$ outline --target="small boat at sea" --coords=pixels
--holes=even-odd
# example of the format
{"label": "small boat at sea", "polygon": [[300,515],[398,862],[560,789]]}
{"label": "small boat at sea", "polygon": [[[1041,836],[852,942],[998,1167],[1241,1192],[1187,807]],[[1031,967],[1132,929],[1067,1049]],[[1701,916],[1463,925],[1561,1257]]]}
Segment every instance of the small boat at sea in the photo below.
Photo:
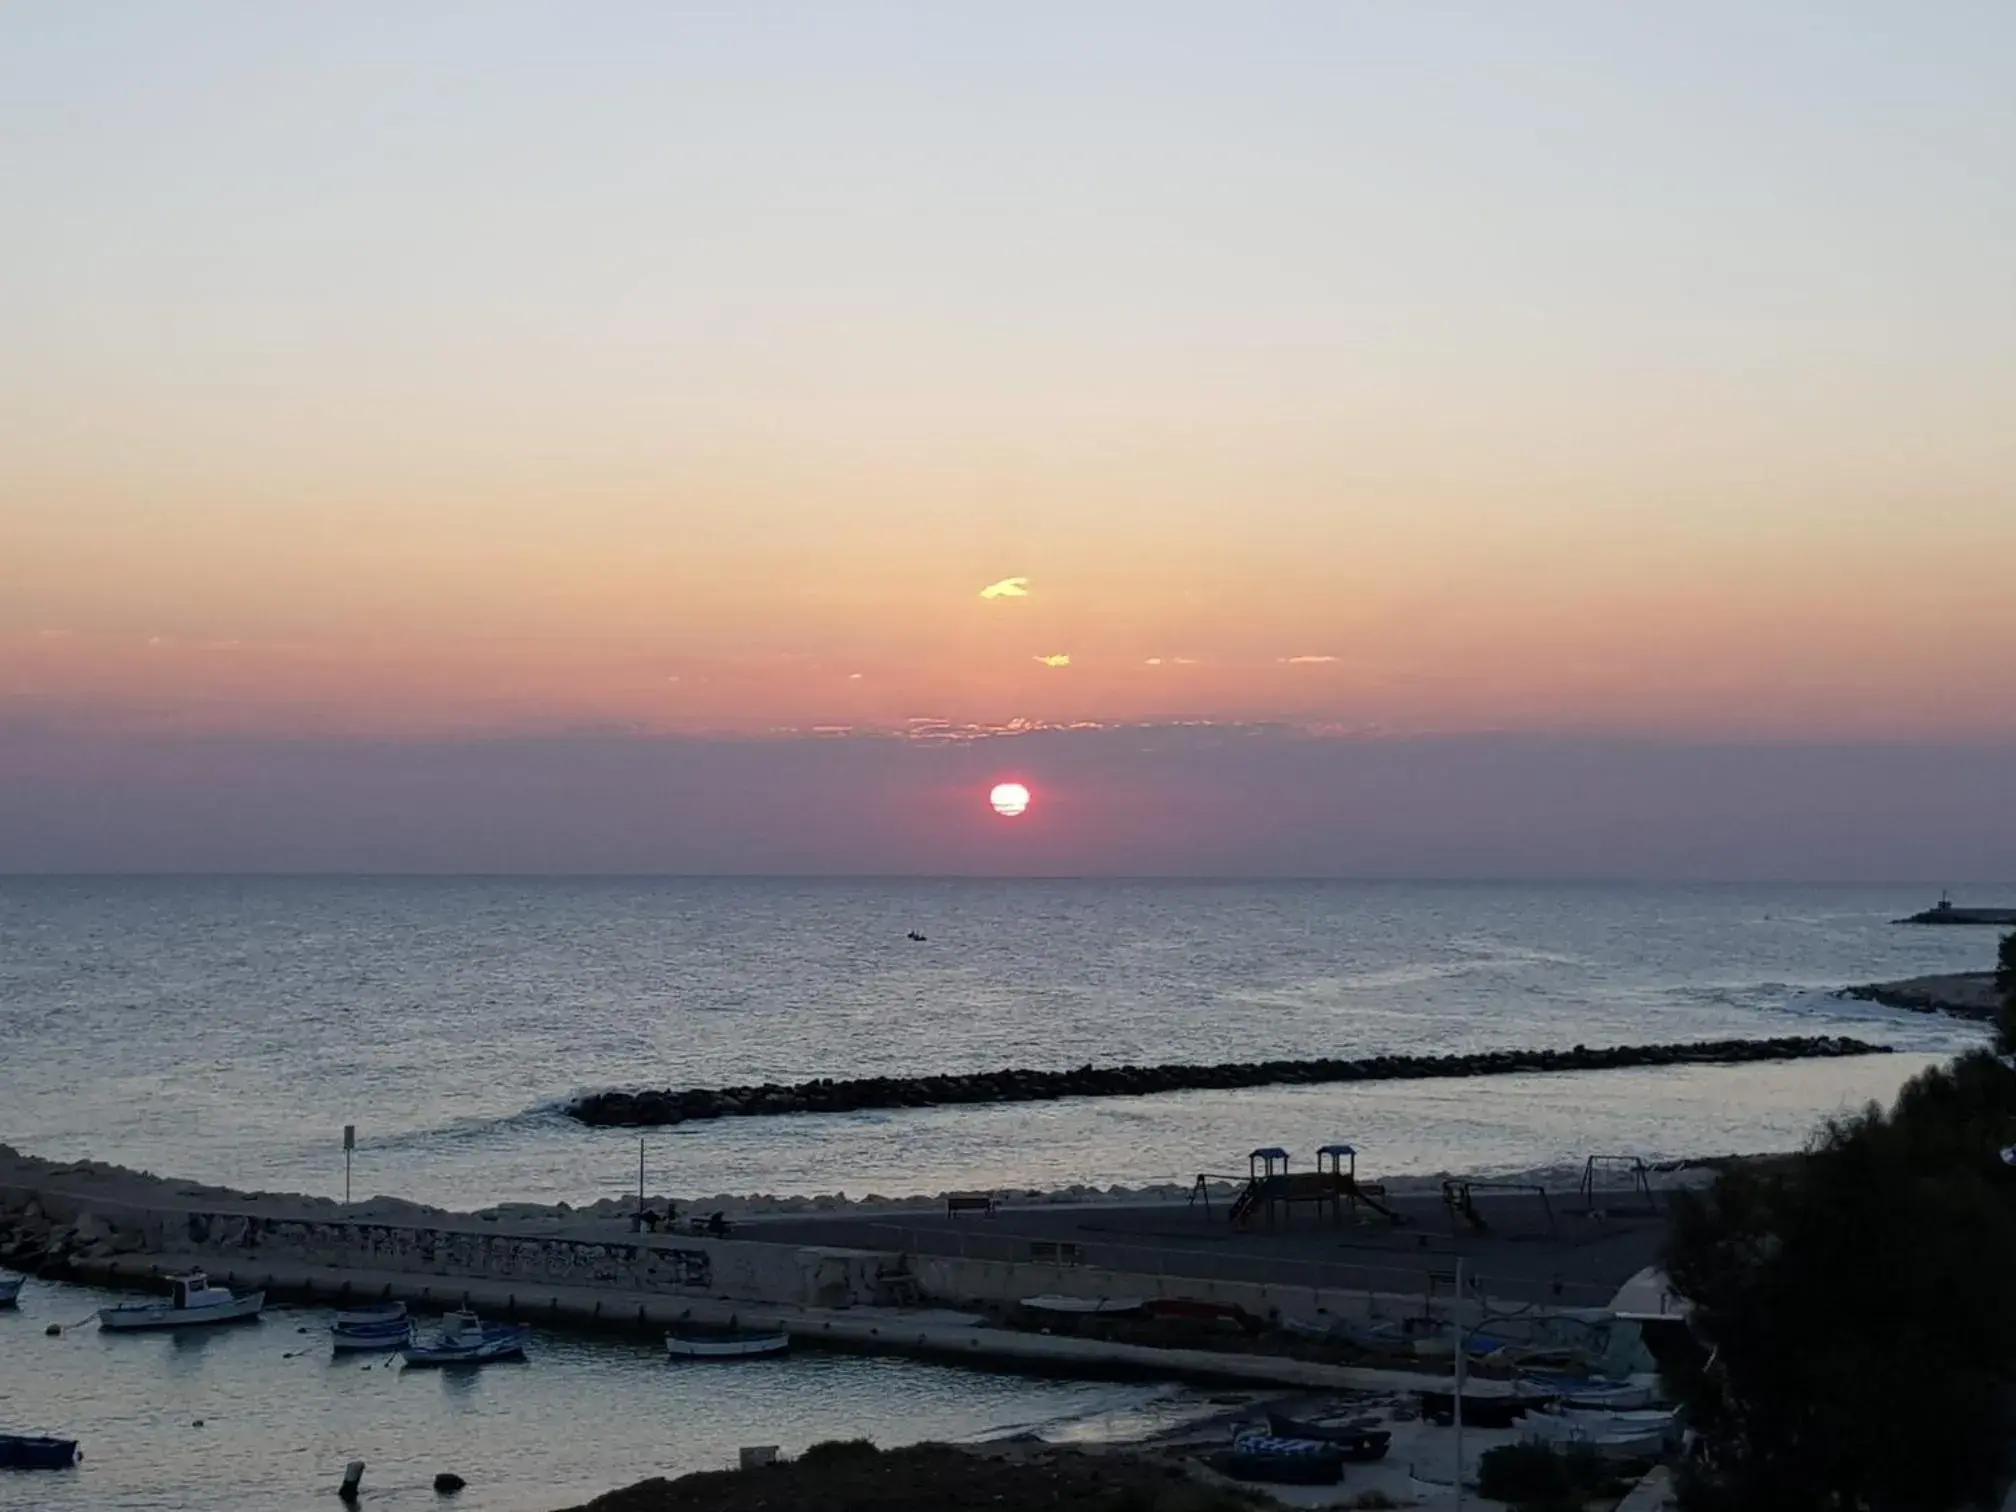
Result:
{"label": "small boat at sea", "polygon": [[531,1331],[529,1325],[483,1323],[472,1310],[461,1309],[445,1315],[437,1333],[429,1341],[401,1346],[405,1364],[410,1367],[433,1367],[482,1364],[521,1359]]}
{"label": "small boat at sea", "polygon": [[1390,1448],[1392,1432],[1366,1421],[1335,1425],[1313,1422],[1270,1411],[1266,1415],[1272,1437],[1283,1440],[1320,1442],[1333,1446],[1347,1463],[1368,1463],[1383,1459]]}
{"label": "small boat at sea", "polygon": [[16,1305],[26,1278],[22,1276],[0,1275],[0,1307],[10,1307]]}
{"label": "small boat at sea", "polygon": [[1114,1317],[1138,1315],[1144,1312],[1146,1304],[1143,1298],[1087,1298],[1050,1294],[1021,1298],[1020,1306],[1036,1313],[1062,1317]]}
{"label": "small boat at sea", "polygon": [[1317,1440],[1284,1438],[1247,1432],[1236,1438],[1230,1451],[1212,1459],[1213,1468],[1234,1479],[1261,1483],[1303,1485],[1333,1485],[1344,1477],[1344,1457],[1335,1446]]}
{"label": "small boat at sea", "polygon": [[77,1441],[47,1436],[35,1436],[0,1433],[0,1469],[24,1470],[65,1469],[75,1464],[77,1456]]}
{"label": "small boat at sea", "polygon": [[666,1337],[666,1348],[671,1358],[693,1360],[739,1360],[781,1355],[790,1349],[790,1335],[783,1331],[766,1331],[688,1326],[669,1331]]}
{"label": "small boat at sea", "polygon": [[101,1309],[97,1316],[101,1330],[116,1331],[184,1327],[256,1319],[263,1308],[265,1297],[263,1290],[238,1296],[227,1288],[211,1286],[201,1270],[170,1277],[172,1288],[171,1297],[165,1302],[126,1304]]}
{"label": "small boat at sea", "polygon": [[333,1350],[338,1353],[380,1351],[404,1348],[413,1342],[414,1326],[403,1302],[391,1302],[372,1307],[342,1310],[335,1313],[330,1325]]}

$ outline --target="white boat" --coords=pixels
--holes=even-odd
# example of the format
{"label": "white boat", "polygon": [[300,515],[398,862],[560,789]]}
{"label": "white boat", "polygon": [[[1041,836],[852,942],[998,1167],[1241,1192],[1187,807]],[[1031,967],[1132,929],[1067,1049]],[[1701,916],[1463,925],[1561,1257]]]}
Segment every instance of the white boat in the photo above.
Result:
{"label": "white boat", "polygon": [[1657,1458],[1667,1451],[1677,1430],[1673,1412],[1597,1412],[1529,1413],[1523,1424],[1522,1435],[1530,1441],[1547,1443],[1559,1448],[1586,1447],[1606,1461],[1618,1462]]}
{"label": "white boat", "polygon": [[1035,1312],[1067,1316],[1125,1316],[1143,1311],[1146,1302],[1138,1298],[1086,1298],[1046,1294],[1022,1299],[1020,1305]]}
{"label": "white boat", "polygon": [[434,1367],[450,1365],[479,1364],[522,1359],[531,1330],[529,1325],[483,1324],[474,1312],[464,1309],[445,1314],[441,1327],[431,1341],[402,1345],[403,1360],[408,1367]]}
{"label": "white boat", "polygon": [[332,1327],[347,1328],[365,1328],[389,1324],[409,1318],[405,1302],[392,1301],[360,1308],[337,1310],[333,1316]]}
{"label": "white boat", "polygon": [[253,1319],[262,1311],[266,1294],[261,1291],[238,1296],[225,1288],[211,1286],[201,1270],[170,1277],[173,1291],[166,1302],[127,1304],[101,1309],[97,1316],[101,1329],[112,1331],[183,1327]]}
{"label": "white boat", "polygon": [[777,1355],[787,1352],[790,1346],[790,1335],[782,1331],[765,1332],[727,1328],[716,1329],[697,1327],[677,1328],[666,1335],[667,1354],[676,1359],[712,1360],[735,1360]]}
{"label": "white boat", "polygon": [[0,1307],[12,1306],[16,1304],[26,1278],[22,1276],[12,1276],[0,1275]]}

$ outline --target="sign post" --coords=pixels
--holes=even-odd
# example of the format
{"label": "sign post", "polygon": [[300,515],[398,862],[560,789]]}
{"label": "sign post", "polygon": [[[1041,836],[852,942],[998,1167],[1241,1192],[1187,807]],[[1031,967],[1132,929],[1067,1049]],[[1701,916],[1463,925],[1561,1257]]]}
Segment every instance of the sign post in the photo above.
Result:
{"label": "sign post", "polygon": [[343,1147],[345,1155],[345,1189],[344,1203],[347,1208],[351,1201],[351,1184],[352,1162],[355,1145],[355,1124],[345,1124],[343,1132]]}

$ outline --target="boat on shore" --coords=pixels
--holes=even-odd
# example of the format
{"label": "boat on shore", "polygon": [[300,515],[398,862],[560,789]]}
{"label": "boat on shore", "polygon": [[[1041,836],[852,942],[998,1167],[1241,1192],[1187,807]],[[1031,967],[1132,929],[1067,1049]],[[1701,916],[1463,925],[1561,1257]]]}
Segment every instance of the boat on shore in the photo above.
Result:
{"label": "boat on shore", "polygon": [[674,1329],[666,1334],[666,1350],[672,1358],[691,1360],[739,1360],[776,1356],[788,1352],[791,1340],[787,1332],[698,1327],[693,1326]]}
{"label": "boat on shore", "polygon": [[1529,1441],[1548,1444],[1561,1449],[1584,1448],[1609,1463],[1624,1463],[1657,1458],[1668,1450],[1677,1431],[1675,1414],[1670,1411],[1643,1412],[1537,1412],[1529,1415],[1522,1426],[1522,1436]]}
{"label": "boat on shore", "polygon": [[1266,1415],[1271,1435],[1281,1440],[1319,1442],[1333,1446],[1347,1463],[1374,1463],[1386,1456],[1391,1443],[1391,1431],[1366,1422],[1331,1425],[1296,1418],[1269,1410]]}
{"label": "boat on shore", "polygon": [[170,1298],[164,1302],[123,1304],[101,1309],[96,1317],[102,1330],[117,1331],[186,1327],[256,1319],[263,1308],[266,1294],[262,1291],[238,1295],[226,1288],[212,1286],[202,1271],[192,1271],[169,1278],[173,1287]]}
{"label": "boat on shore", "polygon": [[473,1311],[463,1309],[446,1314],[438,1331],[429,1341],[400,1346],[404,1361],[408,1367],[434,1367],[483,1364],[524,1359],[524,1348],[531,1332],[529,1324],[484,1324]]}
{"label": "boat on shore", "polygon": [[1335,1446],[1317,1440],[1284,1438],[1247,1432],[1236,1438],[1230,1451],[1213,1458],[1211,1467],[1236,1480],[1273,1484],[1298,1485],[1334,1485],[1344,1477],[1344,1457]]}
{"label": "boat on shore", "polygon": [[74,1465],[78,1456],[76,1441],[48,1436],[37,1436],[0,1433],[0,1469],[27,1470],[64,1469]]}
{"label": "boat on shore", "polygon": [[[1461,1408],[1464,1424],[1478,1428],[1509,1428],[1530,1413],[1537,1412],[1555,1399],[1550,1395],[1537,1395],[1514,1392],[1488,1394],[1466,1390],[1461,1397]],[[1416,1392],[1423,1417],[1439,1424],[1454,1423],[1456,1394],[1448,1390],[1423,1389]]]}
{"label": "boat on shore", "polygon": [[0,1275],[0,1307],[11,1307],[16,1305],[26,1278],[22,1276]]}

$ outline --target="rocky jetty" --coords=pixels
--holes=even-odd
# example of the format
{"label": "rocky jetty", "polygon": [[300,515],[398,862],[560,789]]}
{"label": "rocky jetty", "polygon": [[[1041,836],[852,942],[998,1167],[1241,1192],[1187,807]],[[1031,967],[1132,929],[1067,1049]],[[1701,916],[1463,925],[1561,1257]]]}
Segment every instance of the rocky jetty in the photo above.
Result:
{"label": "rocky jetty", "polygon": [[1380,1056],[1363,1059],[1277,1060],[1224,1064],[1093,1067],[1056,1071],[1021,1069],[938,1076],[885,1077],[681,1090],[605,1091],[581,1097],[566,1110],[579,1121],[594,1126],[661,1126],[706,1119],[1051,1100],[1069,1097],[1124,1097],[1181,1091],[1413,1079],[1432,1079],[1703,1064],[1716,1065],[1884,1053],[1888,1048],[1844,1037],[1805,1036],[1561,1050],[1512,1050],[1441,1056]]}
{"label": "rocky jetty", "polygon": [[1937,975],[1846,987],[1833,994],[1840,998],[1866,1001],[1922,1013],[1940,1013],[1987,1022],[1995,1018],[2000,1007],[1994,971]]}

